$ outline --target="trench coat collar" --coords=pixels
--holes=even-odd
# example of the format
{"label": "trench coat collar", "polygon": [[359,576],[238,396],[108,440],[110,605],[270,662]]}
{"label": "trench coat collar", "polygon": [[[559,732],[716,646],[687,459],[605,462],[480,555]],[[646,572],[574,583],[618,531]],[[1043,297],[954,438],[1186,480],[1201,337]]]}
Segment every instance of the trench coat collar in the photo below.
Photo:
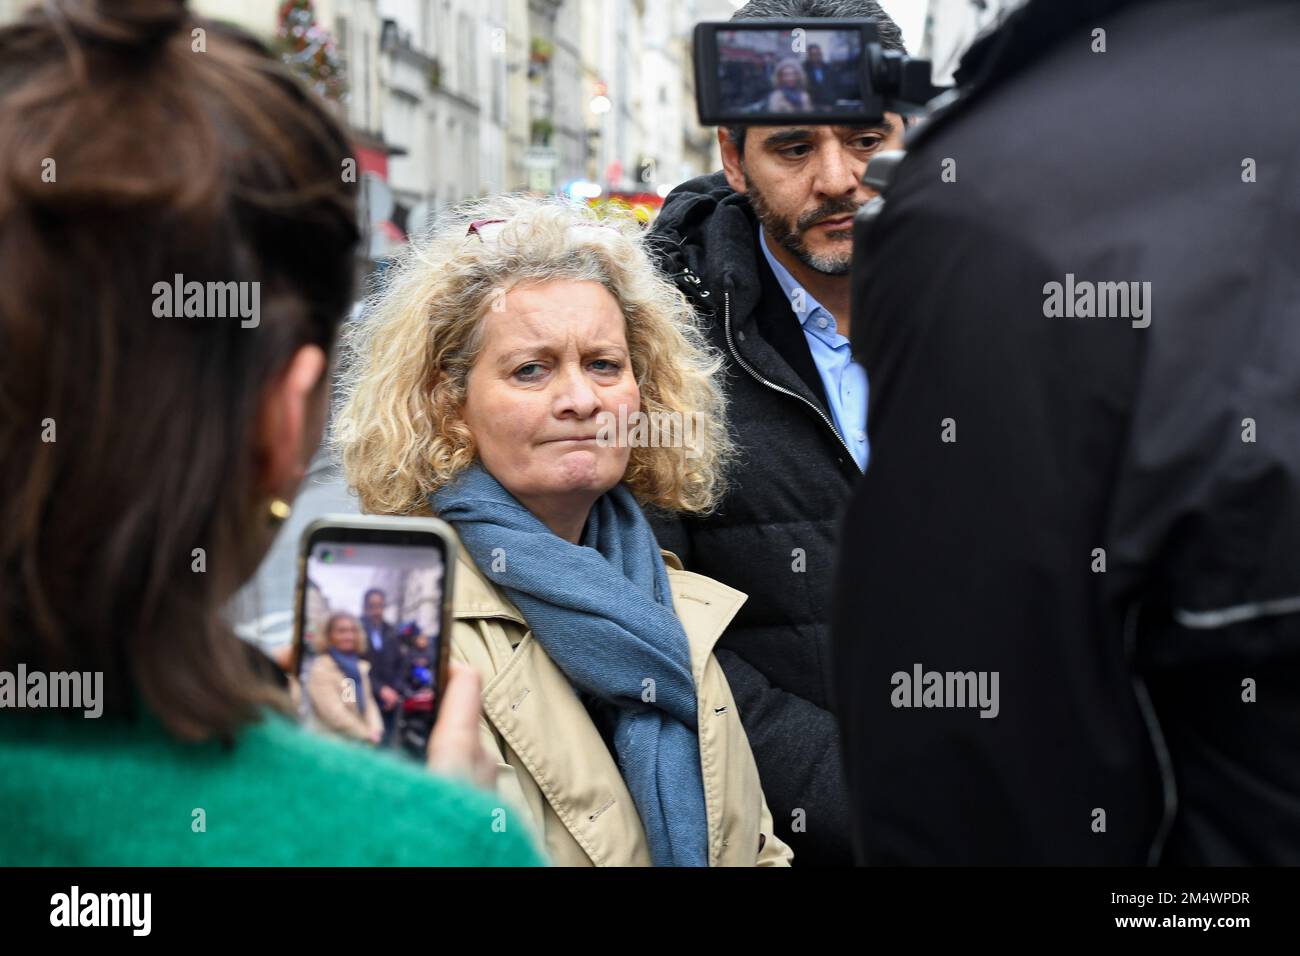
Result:
{"label": "trench coat collar", "polygon": [[[721,635],[747,599],[747,595],[711,578],[684,570],[681,560],[672,552],[660,549],[667,571],[676,613],[682,622],[691,649],[692,671],[698,684],[702,677],[704,666]],[[455,620],[495,619],[508,620],[527,630],[527,624],[521,612],[501,591],[486,578],[462,547],[458,552],[453,613]]]}

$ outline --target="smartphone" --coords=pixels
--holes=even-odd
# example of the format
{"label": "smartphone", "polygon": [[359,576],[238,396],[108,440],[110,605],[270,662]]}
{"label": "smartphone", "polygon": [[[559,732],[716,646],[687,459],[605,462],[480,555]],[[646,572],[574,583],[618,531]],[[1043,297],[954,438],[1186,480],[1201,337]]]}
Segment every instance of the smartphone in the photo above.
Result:
{"label": "smartphone", "polygon": [[422,762],[447,682],[456,537],[447,524],[435,518],[357,516],[325,516],[304,529],[299,551],[291,673],[297,677],[300,717],[315,732],[402,754]]}

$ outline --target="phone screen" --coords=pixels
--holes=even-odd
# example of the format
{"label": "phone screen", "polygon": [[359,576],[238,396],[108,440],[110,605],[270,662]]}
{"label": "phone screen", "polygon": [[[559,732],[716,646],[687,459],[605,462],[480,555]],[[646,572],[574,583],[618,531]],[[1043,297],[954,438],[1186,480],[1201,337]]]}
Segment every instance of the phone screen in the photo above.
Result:
{"label": "phone screen", "polygon": [[864,109],[862,86],[864,72],[862,32],[856,29],[795,29],[738,29],[716,31],[716,77],[720,111],[730,115],[752,114],[778,117],[782,114],[857,113]]}
{"label": "phone screen", "polygon": [[313,526],[304,537],[299,593],[297,653],[301,716],[309,729],[423,761],[445,681],[446,639],[447,542],[436,535],[382,529]]}

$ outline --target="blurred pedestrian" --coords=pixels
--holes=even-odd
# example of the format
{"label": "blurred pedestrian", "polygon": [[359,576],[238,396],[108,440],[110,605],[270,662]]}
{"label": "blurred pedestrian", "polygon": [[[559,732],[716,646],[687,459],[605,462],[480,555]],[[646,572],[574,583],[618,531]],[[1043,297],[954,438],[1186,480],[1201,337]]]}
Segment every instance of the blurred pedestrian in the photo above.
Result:
{"label": "blurred pedestrian", "polygon": [[813,103],[807,91],[807,78],[799,61],[793,57],[779,61],[775,69],[773,79],[773,89],[768,99],[767,108],[769,112],[778,113],[786,112],[793,113],[811,111]]}
{"label": "blurred pedestrian", "polygon": [[382,718],[383,734],[381,744],[386,745],[390,742],[396,718],[396,709],[400,703],[399,685],[401,677],[403,647],[396,627],[387,621],[384,616],[387,603],[387,594],[381,588],[371,588],[363,595],[363,614],[361,621],[365,634],[363,653],[369,665],[373,696]]}

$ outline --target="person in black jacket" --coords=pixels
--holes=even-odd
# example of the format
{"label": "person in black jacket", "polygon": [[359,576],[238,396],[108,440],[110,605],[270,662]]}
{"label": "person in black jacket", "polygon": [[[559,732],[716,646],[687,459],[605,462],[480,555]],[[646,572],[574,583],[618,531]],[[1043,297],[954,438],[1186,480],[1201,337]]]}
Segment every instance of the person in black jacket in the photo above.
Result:
{"label": "person in black jacket", "polygon": [[821,107],[833,105],[838,97],[838,85],[831,69],[827,64],[820,46],[812,43],[808,48],[806,61],[804,65],[807,82],[807,89],[814,106]]}
{"label": "person in black jacket", "polygon": [[384,725],[384,736],[380,746],[387,746],[391,741],[396,718],[396,708],[401,701],[400,687],[402,676],[403,648],[397,629],[383,617],[387,602],[386,594],[381,588],[368,589],[363,598],[363,611],[361,622],[366,637],[364,657],[371,663],[370,675],[373,696],[379,706]]}
{"label": "person in black jacket", "polygon": [[1031,0],[963,65],[964,94],[913,137],[864,241],[855,344],[870,374],[872,459],[846,520],[836,596],[835,667],[859,859],[869,864],[1300,864],[1300,295],[1300,135],[1290,103],[1300,57],[1300,6],[1291,1]]}
{"label": "person in black jacket", "polygon": [[[706,517],[652,519],[662,546],[676,552],[688,569],[720,580],[750,596],[719,645],[716,653],[734,692],[780,838],[793,848],[798,865],[852,863],[847,802],[836,723],[830,708],[829,623],[835,527],[867,456],[865,422],[867,381],[850,353],[848,305],[852,215],[875,194],[860,183],[868,161],[877,151],[901,144],[903,118],[891,113],[876,127],[759,127],[718,131],[725,170],[685,183],[668,196],[654,227],[662,268],[694,302],[714,343],[726,356],[732,432],[742,459],[730,476],[731,490],[716,512]],[[884,47],[903,49],[897,27],[869,0],[756,0],[737,12],[734,18],[870,16],[878,21]]]}

